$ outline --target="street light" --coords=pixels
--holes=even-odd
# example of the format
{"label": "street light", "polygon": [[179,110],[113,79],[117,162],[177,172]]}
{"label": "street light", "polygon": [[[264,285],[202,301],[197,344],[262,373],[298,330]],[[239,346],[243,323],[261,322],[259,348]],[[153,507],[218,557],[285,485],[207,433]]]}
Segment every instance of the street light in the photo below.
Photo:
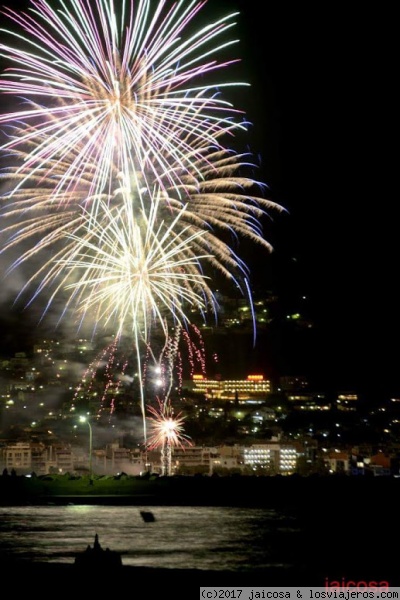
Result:
{"label": "street light", "polygon": [[93,485],[92,463],[92,452],[93,442],[92,427],[88,418],[84,416],[80,416],[79,418],[80,422],[86,422],[89,428],[89,481],[90,485]]}

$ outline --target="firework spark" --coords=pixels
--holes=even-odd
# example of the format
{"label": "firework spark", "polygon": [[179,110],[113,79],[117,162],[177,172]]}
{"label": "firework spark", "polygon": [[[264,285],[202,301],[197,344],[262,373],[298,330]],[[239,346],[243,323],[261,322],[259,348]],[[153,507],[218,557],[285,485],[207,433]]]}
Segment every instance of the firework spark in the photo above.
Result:
{"label": "firework spark", "polygon": [[[116,411],[116,398],[121,390],[122,384],[126,376],[126,372],[128,367],[128,359],[123,355],[117,358],[118,354],[118,342],[121,340],[115,339],[101,351],[89,365],[83,374],[82,378],[75,390],[71,405],[71,410],[78,409],[82,399],[86,400],[90,396],[94,394],[99,397],[99,403],[96,417],[100,419],[103,415],[107,413],[109,417]],[[102,385],[102,391],[98,395],[97,390],[99,386],[98,377],[100,370],[104,371],[103,377],[105,381]]]}
{"label": "firework spark", "polygon": [[179,447],[182,448],[193,445],[191,440],[188,436],[184,434],[184,416],[180,413],[174,416],[174,411],[170,404],[159,400],[157,407],[149,406],[148,410],[151,415],[148,419],[150,423],[150,436],[147,444],[148,450],[160,449],[161,453],[162,475],[172,475],[172,456],[173,448]]}

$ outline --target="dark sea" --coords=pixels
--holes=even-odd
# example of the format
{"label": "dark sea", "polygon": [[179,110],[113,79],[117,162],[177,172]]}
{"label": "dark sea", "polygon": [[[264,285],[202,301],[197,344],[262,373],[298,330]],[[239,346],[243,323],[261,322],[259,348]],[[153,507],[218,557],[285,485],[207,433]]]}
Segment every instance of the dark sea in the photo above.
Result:
{"label": "dark sea", "polygon": [[134,506],[110,506],[71,505],[67,506],[0,507],[0,553],[12,554],[16,559],[58,563],[72,563],[75,556],[93,542],[97,532],[101,546],[121,553],[123,565],[174,569],[180,568],[222,571],[226,570],[243,571],[273,567],[282,568],[292,565],[296,555],[301,549],[302,532],[295,518],[272,509],[219,507],[175,507],[155,506],[150,509],[155,518],[155,522],[144,522],[140,512],[149,508]]}
{"label": "dark sea", "polygon": [[[139,577],[156,581],[188,581],[194,588],[199,585],[291,586],[296,585],[322,587],[332,580],[387,581],[392,586],[400,586],[400,574],[398,552],[399,522],[397,497],[387,494],[393,488],[384,485],[379,498],[379,485],[355,495],[347,489],[319,497],[317,492],[308,498],[303,493],[293,496],[285,507],[236,506],[119,506],[81,504],[30,506],[0,506],[0,563],[19,572],[29,564],[29,575],[42,576],[44,566],[73,567],[76,556],[92,544],[97,533],[101,547],[120,553],[123,565],[137,582]],[[144,522],[140,510],[152,510],[154,522]]]}

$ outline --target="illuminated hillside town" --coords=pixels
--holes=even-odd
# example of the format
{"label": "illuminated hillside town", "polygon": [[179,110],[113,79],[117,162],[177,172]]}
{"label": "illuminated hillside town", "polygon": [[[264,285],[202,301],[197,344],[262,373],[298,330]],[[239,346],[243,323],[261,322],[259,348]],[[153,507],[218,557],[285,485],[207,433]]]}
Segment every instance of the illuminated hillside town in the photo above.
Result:
{"label": "illuminated hillside town", "polygon": [[[175,379],[176,386],[171,398],[172,411],[183,416],[184,432],[191,443],[171,448],[171,475],[298,475],[398,476],[399,472],[400,398],[393,397],[371,407],[365,404],[354,389],[339,389],[334,392],[313,389],[307,377],[298,373],[282,373],[273,379],[260,370],[243,375],[238,368],[236,377],[227,377],[215,371],[209,377],[204,364],[202,371],[192,356],[190,378],[182,367]],[[148,471],[160,475],[164,474],[160,448],[148,449],[143,444],[142,422],[135,378],[129,376],[120,362],[113,356],[113,364],[107,363],[106,357],[97,358],[95,344],[86,339],[65,342],[55,338],[38,340],[30,352],[18,352],[0,362],[0,411],[0,467],[3,472],[44,475],[50,473],[83,475],[90,470],[98,476],[122,473],[135,475]],[[212,346],[214,337],[226,338],[228,331],[235,331],[236,350],[243,345],[248,330],[245,312],[238,305],[220,326],[220,332],[206,327],[202,338],[206,347]],[[150,404],[162,383],[160,373],[149,364],[146,392]],[[270,309],[260,302],[259,324],[268,328]],[[299,314],[289,317],[297,326],[303,317]],[[312,329],[312,321],[305,321],[300,330]],[[89,448],[89,428],[92,442]]]}

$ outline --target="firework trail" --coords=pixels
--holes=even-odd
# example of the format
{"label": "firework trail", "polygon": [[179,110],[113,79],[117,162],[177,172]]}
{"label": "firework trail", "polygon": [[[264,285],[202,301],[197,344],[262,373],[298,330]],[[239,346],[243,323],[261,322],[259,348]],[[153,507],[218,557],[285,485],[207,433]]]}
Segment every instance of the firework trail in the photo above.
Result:
{"label": "firework trail", "polygon": [[[153,365],[152,369],[153,373],[157,375],[157,387],[162,387],[162,396],[169,399],[174,381],[174,371],[177,361],[179,341],[183,327],[180,323],[175,327],[171,328],[169,335],[165,337],[164,344],[156,358],[154,349],[149,345],[149,354],[153,361]],[[148,371],[148,366],[146,370]]]}
{"label": "firework trail", "polygon": [[111,344],[102,349],[86,369],[75,391],[72,401],[72,410],[78,409],[82,398],[85,399],[97,391],[99,387],[98,377],[100,369],[104,371],[104,376],[105,382],[102,386],[102,392],[99,397],[99,407],[97,413],[97,418],[99,418],[107,411],[110,416],[114,413],[116,397],[121,389],[123,379],[125,378],[128,366],[128,359],[124,356],[117,358],[119,353],[118,340],[114,340]]}
{"label": "firework trail", "polygon": [[206,355],[203,338],[202,338],[200,330],[192,324],[192,328],[196,335],[198,340],[197,344],[193,341],[193,336],[190,336],[189,331],[183,331],[182,334],[186,341],[188,350],[188,359],[189,363],[190,375],[191,377],[198,369],[204,375],[206,375]]}

